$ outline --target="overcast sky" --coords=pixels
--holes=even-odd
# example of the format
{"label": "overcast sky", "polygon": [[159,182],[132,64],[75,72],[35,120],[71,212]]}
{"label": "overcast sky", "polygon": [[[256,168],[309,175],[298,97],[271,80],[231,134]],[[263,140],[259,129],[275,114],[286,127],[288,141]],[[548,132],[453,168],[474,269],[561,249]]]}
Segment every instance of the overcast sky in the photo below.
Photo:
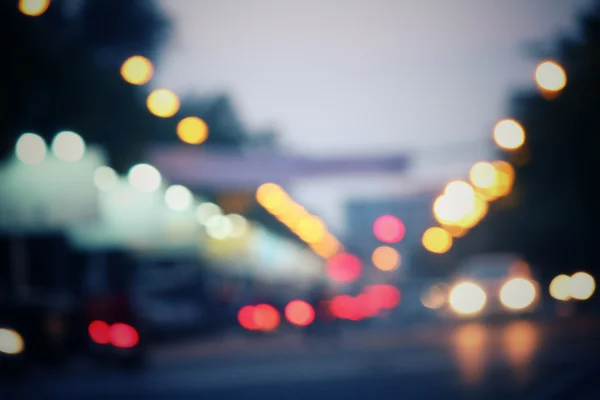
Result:
{"label": "overcast sky", "polygon": [[[417,147],[464,140],[483,140],[489,137],[494,123],[506,115],[508,95],[515,87],[531,85],[535,62],[526,55],[522,45],[529,40],[546,40],[563,31],[573,31],[575,15],[590,4],[591,0],[162,0],[165,10],[176,20],[175,30],[164,57],[158,62],[155,85],[168,87],[179,92],[230,92],[245,122],[255,128],[274,125],[278,127],[282,144],[293,151],[316,155],[371,153],[376,154],[405,152]],[[341,201],[357,190],[363,192],[372,190],[354,181],[336,184],[311,182],[296,191],[305,201],[317,207],[337,225],[341,224]],[[451,171],[458,177],[470,162],[489,157],[489,149],[484,144],[466,146],[462,154],[447,158],[446,162],[463,161]],[[432,175],[446,164],[437,162],[435,169],[429,159],[420,162],[419,171]],[[390,181],[369,181],[375,190],[390,186]]]}

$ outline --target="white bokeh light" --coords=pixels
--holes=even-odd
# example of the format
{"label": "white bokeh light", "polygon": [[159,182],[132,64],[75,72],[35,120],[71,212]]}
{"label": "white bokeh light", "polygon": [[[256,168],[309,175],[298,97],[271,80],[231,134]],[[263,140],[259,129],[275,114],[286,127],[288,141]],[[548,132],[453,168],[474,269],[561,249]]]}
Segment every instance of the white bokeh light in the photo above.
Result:
{"label": "white bokeh light", "polygon": [[181,185],[171,185],[165,192],[165,202],[169,208],[175,211],[184,211],[188,209],[192,204],[193,200],[193,195],[189,189]]}
{"label": "white bokeh light", "polygon": [[107,166],[98,166],[94,172],[94,183],[97,188],[102,191],[106,192],[112,190],[116,186],[118,179],[116,172],[111,168]]}
{"label": "white bokeh light", "polygon": [[202,203],[197,207],[196,212],[196,218],[199,223],[205,225],[212,216],[222,215],[222,209],[217,205],[213,203]]}
{"label": "white bokeh light", "polygon": [[219,214],[220,215],[214,215],[208,219],[205,225],[207,234],[211,237],[215,239],[224,239],[228,237],[231,233],[231,224],[228,218],[224,216]]}
{"label": "white bokeh light", "polygon": [[59,159],[66,162],[77,162],[85,155],[85,143],[81,136],[76,133],[69,131],[62,131],[55,136],[52,143],[52,153]]}
{"label": "white bokeh light", "polygon": [[144,193],[148,193],[156,191],[160,187],[161,181],[161,176],[159,171],[154,167],[148,164],[137,164],[131,168],[128,174],[128,180],[132,187],[138,191]]}
{"label": "white bokeh light", "polygon": [[228,214],[227,217],[229,221],[230,227],[230,236],[236,238],[243,237],[246,232],[248,228],[248,221],[242,216],[238,214]]}
{"label": "white bokeh light", "polygon": [[25,133],[19,137],[16,144],[15,151],[17,158],[22,162],[26,164],[39,164],[43,162],[46,156],[47,148],[45,141],[41,136],[33,133]]}

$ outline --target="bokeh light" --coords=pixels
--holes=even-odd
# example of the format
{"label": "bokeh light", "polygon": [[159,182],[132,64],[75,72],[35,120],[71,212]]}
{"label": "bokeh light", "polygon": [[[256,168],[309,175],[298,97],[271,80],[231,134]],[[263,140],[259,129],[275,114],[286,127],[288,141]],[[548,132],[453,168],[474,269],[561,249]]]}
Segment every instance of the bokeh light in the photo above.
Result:
{"label": "bokeh light", "polygon": [[131,168],[128,174],[128,180],[132,187],[138,191],[144,193],[148,193],[156,191],[160,187],[161,181],[161,176],[158,170],[154,167],[148,164],[137,164]]}
{"label": "bokeh light", "polygon": [[190,208],[193,202],[193,195],[189,189],[184,186],[180,185],[171,185],[165,192],[165,202],[169,208],[175,211],[184,211]]}
{"label": "bokeh light", "polygon": [[515,150],[521,147],[525,141],[525,132],[522,126],[516,121],[512,119],[504,119],[497,123],[494,128],[493,135],[495,143],[501,148],[507,150]]}
{"label": "bokeh light", "polygon": [[326,232],[326,234],[320,241],[313,243],[308,244],[314,252],[318,255],[326,259],[332,257],[336,254],[341,251],[342,247],[338,240],[330,234]]}
{"label": "bokeh light", "polygon": [[590,298],[593,294],[595,290],[595,281],[593,277],[589,274],[585,272],[577,272],[571,276],[568,282],[569,293],[572,298],[578,300],[586,300]]}
{"label": "bokeh light", "polygon": [[88,333],[90,337],[95,343],[100,344],[107,344],[110,342],[110,338],[109,334],[110,326],[106,322],[97,320],[91,322],[88,327]]}
{"label": "bokeh light", "polygon": [[421,298],[421,302],[424,307],[435,310],[442,308],[446,304],[448,292],[448,290],[446,286],[442,284],[437,284],[432,286],[422,294]]}
{"label": "bokeh light", "polygon": [[23,339],[19,333],[11,329],[4,328],[0,328],[0,353],[2,353],[10,355],[14,355],[22,353],[25,347]]}
{"label": "bokeh light", "polygon": [[171,117],[178,112],[180,105],[179,98],[171,91],[167,89],[157,89],[150,93],[147,99],[147,107],[151,113],[158,117],[165,118]]}
{"label": "bokeh light", "polygon": [[463,315],[473,315],[479,313],[484,308],[487,301],[487,297],[485,291],[479,286],[470,282],[463,282],[452,288],[448,301],[453,310],[457,313]]}
{"label": "bokeh light", "polygon": [[50,0],[19,0],[19,9],[22,14],[29,16],[35,16],[33,17],[39,16],[45,13],[49,7],[50,3]]}
{"label": "bokeh light", "polygon": [[258,330],[259,328],[255,321],[254,316],[254,306],[248,305],[241,308],[238,312],[237,318],[239,323],[244,329],[251,330]]}
{"label": "bokeh light", "polygon": [[443,229],[439,227],[431,227],[425,231],[422,237],[422,243],[425,249],[433,253],[440,254],[446,253],[452,247],[453,241],[452,236],[448,232]]}
{"label": "bokeh light", "polygon": [[494,161],[492,164],[496,170],[496,182],[492,190],[493,195],[497,197],[501,197],[510,194],[511,191],[514,184],[515,176],[515,171],[511,164],[505,161]]}
{"label": "bokeh light", "polygon": [[400,290],[396,287],[392,285],[388,284],[378,284],[376,285],[370,285],[365,288],[364,293],[368,294],[371,298],[375,306],[379,309],[392,309],[396,307],[400,304],[401,298],[401,294]]}
{"label": "bokeh light", "polygon": [[400,265],[401,261],[401,257],[398,251],[391,247],[387,246],[380,246],[373,251],[372,256],[372,261],[374,266],[380,270],[385,271],[392,271],[397,269]]}
{"label": "bokeh light", "polygon": [[514,278],[505,283],[500,290],[499,297],[502,304],[506,307],[513,310],[521,310],[533,305],[537,295],[535,285],[529,280],[522,278]]}
{"label": "bokeh light", "polygon": [[488,189],[494,186],[496,179],[496,170],[492,164],[487,162],[478,162],[473,165],[470,171],[469,177],[471,182],[475,187],[483,189]]}
{"label": "bokeh light", "polygon": [[109,333],[110,341],[112,345],[118,348],[131,348],[137,345],[139,341],[139,335],[136,329],[129,325],[124,323],[116,323],[110,326]]}
{"label": "bokeh light", "polygon": [[223,211],[219,206],[213,203],[207,203],[203,203],[199,205],[196,209],[196,220],[201,224],[206,224],[208,220],[212,217],[216,215],[222,215]]}
{"label": "bokeh light", "polygon": [[285,308],[284,313],[287,319],[291,324],[302,327],[310,325],[314,321],[315,317],[315,312],[313,308],[310,304],[305,301],[301,300],[292,300]]}
{"label": "bokeh light", "polygon": [[126,82],[135,85],[143,85],[150,81],[153,75],[154,67],[150,60],[142,56],[137,55],[129,58],[121,65],[121,75]]}
{"label": "bokeh light", "polygon": [[230,232],[229,236],[236,238],[240,238],[244,236],[248,230],[249,225],[247,220],[242,216],[238,214],[228,214],[226,217],[228,218],[230,227]]}
{"label": "bokeh light", "polygon": [[95,186],[100,190],[106,192],[111,190],[116,187],[118,181],[118,177],[116,172],[111,168],[107,166],[100,166],[95,169],[93,178]]}
{"label": "bokeh light", "polygon": [[69,131],[62,131],[55,136],[52,142],[52,146],[51,146],[54,156],[63,161],[73,163],[82,159],[85,153],[85,143],[82,137],[76,133]]}
{"label": "bokeh light", "polygon": [[349,283],[355,281],[360,275],[362,271],[362,263],[358,257],[349,253],[339,253],[328,260],[326,267],[327,275],[334,281],[341,283]]}
{"label": "bokeh light", "polygon": [[195,145],[205,142],[208,137],[208,127],[205,121],[197,117],[188,117],[181,120],[178,124],[176,129],[179,139],[185,143]]}
{"label": "bokeh light", "polygon": [[280,320],[280,316],[278,311],[272,306],[268,304],[259,304],[253,308],[253,316],[255,325],[258,329],[266,332],[275,330],[279,326]]}
{"label": "bokeh light", "polygon": [[281,207],[282,204],[289,201],[289,198],[283,189],[278,185],[274,183],[265,183],[258,188],[256,194],[256,198],[258,203],[269,211],[276,208]]}
{"label": "bokeh light", "polygon": [[232,226],[229,218],[221,214],[211,216],[206,222],[205,226],[207,234],[214,239],[220,240],[225,239],[231,235],[232,230]]}
{"label": "bokeh light", "polygon": [[405,234],[405,226],[403,222],[398,218],[394,216],[390,215],[385,215],[378,218],[375,222],[373,226],[373,231],[376,237],[381,241],[387,243],[396,243],[400,241],[404,238]]}
{"label": "bokeh light", "polygon": [[535,82],[540,90],[550,92],[558,92],[564,89],[567,83],[567,77],[563,68],[557,63],[553,61],[543,61],[536,67],[535,74]]}
{"label": "bokeh light", "polygon": [[44,160],[46,155],[47,149],[46,143],[42,137],[33,133],[26,133],[21,135],[17,141],[15,148],[15,153],[18,159],[25,164],[29,164],[33,165],[42,163]]}
{"label": "bokeh light", "polygon": [[557,300],[564,301],[569,300],[571,297],[569,289],[569,283],[570,277],[564,274],[560,274],[553,279],[550,284],[549,290],[550,294],[553,298]]}
{"label": "bokeh light", "polygon": [[304,241],[308,243],[315,243],[320,241],[325,235],[327,231],[325,226],[323,222],[318,218],[313,216],[308,217],[304,218],[300,221],[295,229],[295,233]]}

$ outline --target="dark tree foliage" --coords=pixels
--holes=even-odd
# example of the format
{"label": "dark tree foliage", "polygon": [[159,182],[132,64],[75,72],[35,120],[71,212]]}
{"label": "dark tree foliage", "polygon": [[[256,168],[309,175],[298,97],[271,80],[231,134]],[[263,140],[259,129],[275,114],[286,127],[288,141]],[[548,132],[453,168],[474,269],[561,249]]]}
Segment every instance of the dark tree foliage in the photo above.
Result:
{"label": "dark tree foliage", "polygon": [[558,97],[551,100],[534,91],[522,92],[515,95],[511,103],[512,116],[521,122],[527,134],[527,144],[521,151],[506,155],[516,168],[515,187],[512,196],[493,205],[489,215],[467,237],[458,242],[454,252],[462,256],[483,251],[514,251],[524,255],[527,260],[538,267],[546,279],[558,273],[569,273],[579,269],[597,272],[600,267],[600,249],[597,245],[600,229],[598,174],[600,170],[600,102],[598,98],[600,91],[600,3],[581,19],[581,35],[576,39],[560,39],[552,58],[565,68],[568,78],[567,86]]}
{"label": "dark tree foliage", "polygon": [[170,24],[154,0],[53,0],[47,12],[38,17],[23,16],[18,10],[18,0],[0,1],[0,32],[2,36],[3,72],[0,76],[0,157],[3,158],[11,152],[18,137],[25,132],[36,132],[49,141],[59,130],[72,130],[80,133],[87,142],[101,145],[106,149],[112,164],[118,171],[125,172],[133,163],[142,161],[147,146],[153,142],[177,143],[176,126],[181,117],[198,116],[205,119],[210,128],[210,136],[206,144],[239,147],[248,142],[246,130],[239,120],[229,96],[183,99],[181,109],[173,118],[163,119],[151,115],[146,106],[147,87],[138,87],[125,83],[120,74],[120,67],[128,57],[138,54],[155,61],[167,37]]}

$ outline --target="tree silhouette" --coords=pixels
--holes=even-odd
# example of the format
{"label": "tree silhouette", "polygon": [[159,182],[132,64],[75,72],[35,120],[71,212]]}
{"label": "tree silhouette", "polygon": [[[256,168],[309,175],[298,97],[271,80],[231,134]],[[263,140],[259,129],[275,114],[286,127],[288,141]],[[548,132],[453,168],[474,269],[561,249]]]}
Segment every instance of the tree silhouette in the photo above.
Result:
{"label": "tree silhouette", "polygon": [[506,155],[516,168],[516,180],[514,190],[510,197],[493,205],[487,218],[463,240],[458,242],[455,251],[463,256],[480,251],[514,251],[524,255],[527,260],[538,266],[546,281],[558,273],[570,273],[578,269],[591,270],[600,268],[600,257],[596,247],[600,218],[597,209],[600,198],[597,188],[600,154],[600,103],[597,99],[600,91],[600,2],[581,19],[581,38],[560,38],[551,57],[563,66],[568,76],[567,86],[556,99],[547,99],[536,91],[520,91],[511,100],[511,115],[521,122],[527,133],[527,142],[523,149]]}

